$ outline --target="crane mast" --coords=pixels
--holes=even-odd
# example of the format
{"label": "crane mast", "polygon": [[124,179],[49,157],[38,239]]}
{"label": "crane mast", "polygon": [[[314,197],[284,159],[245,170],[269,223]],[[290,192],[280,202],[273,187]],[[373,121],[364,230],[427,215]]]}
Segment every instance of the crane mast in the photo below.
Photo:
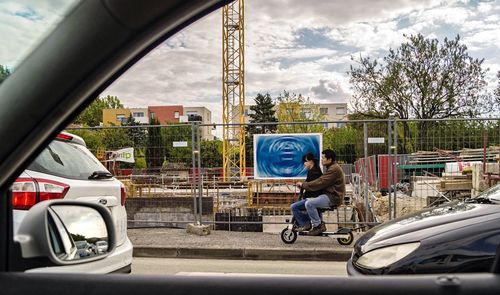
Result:
{"label": "crane mast", "polygon": [[223,69],[222,85],[223,121],[223,176],[225,181],[237,178],[244,178],[246,173],[245,136],[245,130],[244,126],[245,120],[244,63],[244,0],[237,0],[230,4],[223,7],[222,19],[223,45],[222,59]]}

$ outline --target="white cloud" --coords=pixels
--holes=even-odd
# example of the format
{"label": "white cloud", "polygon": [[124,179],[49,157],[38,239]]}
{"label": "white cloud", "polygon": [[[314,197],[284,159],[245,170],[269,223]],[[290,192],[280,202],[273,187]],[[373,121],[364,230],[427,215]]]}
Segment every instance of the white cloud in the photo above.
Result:
{"label": "white cloud", "polygon": [[368,52],[379,50],[382,48],[387,49],[399,45],[404,39],[401,33],[398,32],[396,21],[386,21],[388,22],[374,23],[357,23],[336,28],[330,32],[329,37],[340,42],[343,45],[356,47]]}
{"label": "white cloud", "polygon": [[[395,48],[405,41],[403,34],[421,33],[427,37],[435,37],[441,39],[445,36],[453,38],[458,32],[473,57],[485,58],[485,64],[492,69],[498,69],[500,64],[500,1],[481,2],[475,6],[470,1],[414,0],[361,0],[346,2],[342,1],[264,0],[245,1],[245,85],[247,102],[251,102],[256,93],[269,92],[274,95],[285,90],[305,95],[314,100],[323,102],[350,97],[349,78],[346,73],[351,63],[350,57],[369,56],[379,59],[386,54],[389,48]],[[102,94],[117,95],[125,105],[132,107],[181,104],[188,106],[207,106],[212,110],[214,121],[221,122],[221,90],[222,86],[221,49],[222,40],[221,23],[221,12],[218,11],[193,24],[157,48],[139,62]],[[19,60],[21,49],[36,35],[49,28],[49,14],[61,19],[57,3],[35,9],[40,2],[32,0],[21,5],[16,2],[0,2],[0,16],[2,20],[0,35],[9,37],[0,46],[0,64],[12,64]],[[20,17],[15,12],[30,11],[35,11],[38,18]]]}
{"label": "white cloud", "polygon": [[426,24],[429,26],[435,26],[438,24],[449,24],[460,25],[469,18],[473,14],[470,10],[464,7],[440,7],[436,8],[418,11],[410,14],[410,20],[415,23],[421,23]]}
{"label": "white cloud", "polygon": [[351,96],[338,81],[324,80],[319,80],[319,85],[311,87],[311,96],[321,102],[329,102],[327,103],[336,102],[347,102]]}
{"label": "white cloud", "polygon": [[5,65],[11,68],[16,66],[24,57],[28,55],[31,51],[46,34],[54,28],[57,23],[61,21],[65,12],[74,4],[69,1],[48,1],[44,2],[32,0],[28,1],[4,1],[0,2],[0,17],[1,21],[0,30],[0,36],[2,36],[2,41],[0,45],[0,64]]}
{"label": "white cloud", "polygon": [[[246,1],[245,14],[245,85],[247,102],[252,102],[253,96],[259,92],[279,93],[284,90],[301,93],[317,101],[346,99],[350,96],[349,79],[346,72],[349,68],[351,54],[378,57],[390,48],[395,48],[405,41],[403,34],[415,34],[420,32],[429,37],[439,37],[441,33],[434,31],[444,25],[462,26],[466,33],[487,23],[491,30],[500,28],[495,22],[495,15],[486,15],[499,5],[479,5],[477,9],[468,9],[462,1],[379,1],[354,1],[347,5],[343,2],[317,1],[312,4],[308,1],[287,0],[271,1]],[[171,48],[162,47],[150,55],[108,91],[115,91],[126,103],[141,104],[172,104],[180,102],[186,105],[205,104],[210,105],[216,121],[220,122],[221,68],[221,16],[219,11],[195,24],[168,42]],[[315,32],[320,31],[323,38],[330,43],[332,47],[298,44],[296,32],[305,28]],[[498,45],[494,42],[488,41],[486,36],[496,31],[492,31],[463,37],[472,49]],[[401,19],[406,19],[406,23],[400,24]],[[135,96],[138,91],[143,97]],[[122,94],[119,89],[126,89]]]}

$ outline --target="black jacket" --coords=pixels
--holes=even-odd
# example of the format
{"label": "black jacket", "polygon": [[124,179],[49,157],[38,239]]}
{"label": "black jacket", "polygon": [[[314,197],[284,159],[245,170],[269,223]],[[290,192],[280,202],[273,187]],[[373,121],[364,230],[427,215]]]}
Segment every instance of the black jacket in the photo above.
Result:
{"label": "black jacket", "polygon": [[[312,168],[312,169],[308,171],[307,175],[306,182],[309,182],[314,180],[322,176],[322,172],[320,168],[316,165]],[[322,190],[314,191],[305,191],[302,187],[301,191],[302,199],[307,198],[313,198],[318,196],[322,194]]]}

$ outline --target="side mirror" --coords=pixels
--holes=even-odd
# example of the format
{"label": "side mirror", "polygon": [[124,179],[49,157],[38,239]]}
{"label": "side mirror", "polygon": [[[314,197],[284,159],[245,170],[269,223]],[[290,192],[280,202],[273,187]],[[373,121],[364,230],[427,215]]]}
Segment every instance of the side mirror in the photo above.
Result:
{"label": "side mirror", "polygon": [[[76,201],[57,200],[40,202],[30,209],[21,223],[18,231],[14,238],[15,243],[19,245],[23,269],[40,266],[40,261],[47,260],[53,265],[69,265],[98,260],[106,257],[113,251],[116,245],[116,237],[112,218],[109,211],[102,205]],[[33,263],[29,263],[32,259]]]}

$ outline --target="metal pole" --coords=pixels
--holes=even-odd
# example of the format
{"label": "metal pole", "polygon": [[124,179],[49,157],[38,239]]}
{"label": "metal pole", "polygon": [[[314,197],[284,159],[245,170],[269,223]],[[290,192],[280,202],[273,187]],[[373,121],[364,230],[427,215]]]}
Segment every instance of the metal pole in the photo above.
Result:
{"label": "metal pole", "polygon": [[369,200],[368,173],[368,132],[367,123],[365,122],[363,126],[364,128],[364,164],[365,162],[364,169],[364,173],[365,191],[365,195],[364,193],[365,199],[365,222],[368,222],[369,212],[368,213],[369,207]]}
{"label": "metal pole", "polygon": [[197,199],[196,201],[197,195],[197,185],[195,173],[196,173],[196,169],[195,154],[196,150],[195,145],[195,127],[194,123],[191,123],[192,131],[192,171],[193,191],[193,210],[194,222],[196,225],[197,219]]}
{"label": "metal pole", "polygon": [[196,124],[197,130],[197,146],[198,154],[197,152],[198,164],[198,176],[199,174],[198,184],[199,188],[198,193],[199,197],[198,201],[199,217],[199,224],[202,224],[202,205],[203,187],[202,189],[203,183],[203,175],[201,169],[201,139],[200,132],[201,134],[199,122]]}
{"label": "metal pole", "polygon": [[[398,155],[398,138],[397,125],[397,121],[396,118],[393,122],[394,126],[393,128],[394,132],[394,140],[393,145],[394,143],[394,156],[396,160],[393,166],[394,168],[395,174],[394,178],[396,179],[395,183],[399,182],[398,175],[398,171],[397,167],[399,162]],[[397,211],[396,209],[397,199],[397,189],[395,189],[394,192],[394,213],[393,215],[395,219]]]}
{"label": "metal pole", "polygon": [[392,121],[391,118],[388,122],[388,173],[388,197],[389,203],[388,201],[389,209],[389,220],[393,219],[392,218],[391,195],[392,187],[391,189],[392,183],[392,164],[391,147],[392,143],[391,128]]}

